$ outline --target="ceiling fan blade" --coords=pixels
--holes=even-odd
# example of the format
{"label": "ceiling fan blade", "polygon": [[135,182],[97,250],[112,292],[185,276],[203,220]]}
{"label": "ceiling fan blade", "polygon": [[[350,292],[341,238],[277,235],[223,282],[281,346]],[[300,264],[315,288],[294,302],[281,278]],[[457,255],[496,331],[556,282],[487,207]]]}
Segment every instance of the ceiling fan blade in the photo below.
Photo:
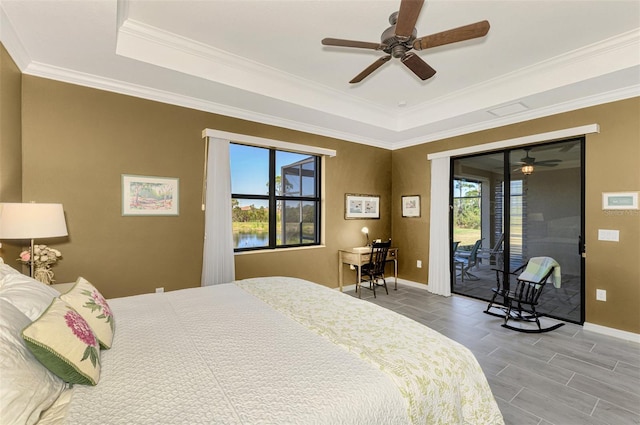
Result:
{"label": "ceiling fan blade", "polygon": [[364,70],[350,81],[351,84],[358,83],[360,82],[369,75],[385,63],[391,59],[391,54],[380,58],[376,61],[370,65]]}
{"label": "ceiling fan blade", "polygon": [[424,0],[402,0],[400,6],[396,24],[395,36],[401,39],[405,38],[408,40],[412,35],[420,12],[424,2]]}
{"label": "ceiling fan blade", "polygon": [[425,80],[432,77],[437,72],[425,62],[418,56],[413,53],[407,53],[401,59],[402,63],[418,76],[421,80]]}
{"label": "ceiling fan blade", "polygon": [[488,21],[484,20],[476,23],[433,34],[416,39],[413,44],[413,48],[416,50],[421,50],[471,39],[485,36],[488,32],[490,25]]}
{"label": "ceiling fan blade", "polygon": [[330,46],[347,47],[360,48],[376,50],[382,50],[383,46],[378,43],[357,41],[340,39],[330,38],[325,38],[321,41],[323,45]]}
{"label": "ceiling fan blade", "polygon": [[537,161],[536,160],[535,165],[548,166],[557,166],[563,160],[559,160],[555,159],[557,160],[549,160]]}

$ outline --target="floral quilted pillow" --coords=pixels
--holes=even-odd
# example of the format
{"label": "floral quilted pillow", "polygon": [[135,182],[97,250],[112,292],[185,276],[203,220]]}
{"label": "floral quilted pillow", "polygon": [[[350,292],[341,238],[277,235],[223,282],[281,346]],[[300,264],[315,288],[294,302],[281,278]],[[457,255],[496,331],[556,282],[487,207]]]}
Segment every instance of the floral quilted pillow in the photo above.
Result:
{"label": "floral quilted pillow", "polygon": [[115,329],[115,321],[111,310],[106,300],[94,286],[84,278],[80,277],[72,289],[59,297],[72,306],[89,324],[95,333],[99,341],[102,348],[109,349],[111,346]]}
{"label": "floral quilted pillow", "polygon": [[100,376],[100,352],[98,339],[85,319],[67,303],[56,297],[42,316],[22,330],[22,336],[27,346],[34,356],[52,372],[66,382],[78,384],[96,385]]}

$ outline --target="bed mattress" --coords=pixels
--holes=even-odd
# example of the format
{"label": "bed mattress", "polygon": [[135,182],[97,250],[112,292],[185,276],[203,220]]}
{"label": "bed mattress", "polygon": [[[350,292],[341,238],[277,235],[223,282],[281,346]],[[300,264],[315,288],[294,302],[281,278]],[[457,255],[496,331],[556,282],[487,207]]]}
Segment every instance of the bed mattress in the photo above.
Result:
{"label": "bed mattress", "polygon": [[388,310],[313,283],[292,278],[274,277],[243,280],[228,284],[108,300],[118,324],[112,348],[102,352],[102,374],[97,387],[76,386],[66,408],[65,423],[72,424],[364,424],[503,424],[502,418],[486,380],[473,355],[465,348],[423,325]]}
{"label": "bed mattress", "polygon": [[102,352],[102,376],[96,387],[75,386],[65,423],[74,424],[294,424],[400,424],[409,423],[405,401],[388,376],[275,310],[234,284],[216,286],[108,300],[118,323],[112,349]]}

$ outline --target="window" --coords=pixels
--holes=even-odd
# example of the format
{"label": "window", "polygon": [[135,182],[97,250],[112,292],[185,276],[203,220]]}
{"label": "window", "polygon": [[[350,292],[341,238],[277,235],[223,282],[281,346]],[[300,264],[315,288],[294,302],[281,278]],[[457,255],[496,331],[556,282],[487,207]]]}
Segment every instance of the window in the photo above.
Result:
{"label": "window", "polygon": [[234,247],[236,251],[315,245],[320,244],[320,157],[318,156],[232,143],[230,147],[231,182]]}
{"label": "window", "polygon": [[454,227],[454,240],[460,242],[460,246],[473,245],[477,240],[481,239],[482,220],[481,207],[482,192],[481,191],[482,186],[481,182],[472,180],[455,178],[453,187]]}
{"label": "window", "polygon": [[511,262],[515,261],[522,262],[523,258],[523,244],[526,234],[526,214],[525,180],[511,180],[510,199],[510,252]]}

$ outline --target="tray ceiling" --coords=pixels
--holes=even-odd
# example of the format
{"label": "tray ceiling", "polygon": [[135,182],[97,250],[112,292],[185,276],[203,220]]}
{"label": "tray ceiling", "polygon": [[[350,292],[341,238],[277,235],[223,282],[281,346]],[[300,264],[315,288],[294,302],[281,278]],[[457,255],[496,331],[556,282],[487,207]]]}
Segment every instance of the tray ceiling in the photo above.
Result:
{"label": "tray ceiling", "polygon": [[378,51],[321,46],[320,39],[329,37],[378,42],[392,12],[396,11],[400,1],[327,0],[315,1],[271,1],[72,0],[0,1],[0,39],[24,73],[78,84],[269,124],[391,149],[399,148],[602,103],[640,95],[640,1],[538,1],[512,0],[426,1],[416,25],[419,37],[486,19],[492,26],[486,37],[417,52],[438,74],[423,82],[394,59],[356,86],[347,82],[384,53]]}

